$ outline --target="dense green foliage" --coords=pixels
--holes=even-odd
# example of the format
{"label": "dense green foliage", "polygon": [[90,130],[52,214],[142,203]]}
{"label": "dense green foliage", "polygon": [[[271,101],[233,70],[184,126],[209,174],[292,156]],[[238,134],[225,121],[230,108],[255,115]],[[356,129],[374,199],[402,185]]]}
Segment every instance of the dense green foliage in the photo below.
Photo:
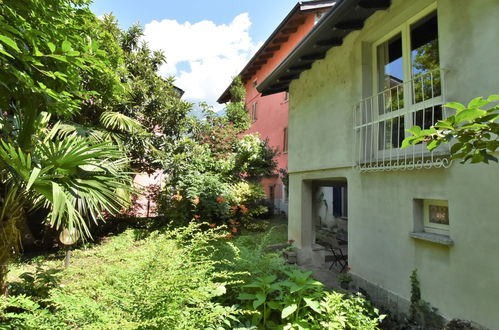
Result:
{"label": "dense green foliage", "polygon": [[[55,0],[51,1],[14,1],[2,2],[0,9],[0,118],[1,132],[0,155],[0,177],[2,189],[0,199],[0,289],[3,289],[3,281],[9,259],[18,251],[20,243],[20,228],[25,228],[26,212],[41,207],[49,211],[44,223],[59,230],[66,228],[71,232],[76,228],[81,236],[89,236],[88,223],[95,222],[102,217],[103,212],[114,214],[127,204],[126,191],[130,189],[130,177],[126,173],[128,160],[113,143],[96,141],[86,136],[65,133],[60,121],[74,118],[86,103],[92,103],[96,98],[119,94],[121,83],[115,71],[116,60],[100,47],[101,26],[96,17],[88,8],[87,1]],[[129,121],[122,117],[114,121]]]}
{"label": "dense green foliage", "polygon": [[257,180],[265,176],[272,176],[276,165],[273,159],[275,152],[255,134],[250,134],[238,137],[242,133],[242,129],[236,127],[225,115],[219,115],[208,109],[204,109],[204,119],[191,118],[188,127],[190,133],[176,143],[171,154],[165,160],[164,168],[168,174],[168,179],[164,190],[160,197],[160,213],[172,221],[185,224],[193,219],[200,222],[208,222],[211,226],[228,225],[231,232],[236,234],[239,230],[239,225],[248,226],[253,218],[269,210],[259,203],[264,197],[263,189]]}
{"label": "dense green foliage", "polygon": [[[147,44],[139,40],[143,35],[143,28],[136,24],[125,31],[119,30],[117,20],[111,15],[104,15],[95,28],[99,30],[99,40],[102,49],[106,51],[113,74],[110,78],[101,76],[89,78],[88,85],[100,92],[82,104],[81,111],[68,123],[66,130],[75,132],[80,135],[89,136],[100,142],[104,140],[110,140],[119,145],[129,156],[132,168],[137,171],[152,172],[161,167],[161,160],[165,155],[164,151],[168,151],[172,142],[183,134],[188,111],[191,109],[191,104],[181,100],[181,91],[175,87],[173,77],[163,78],[158,70],[165,61],[165,55],[159,51],[151,51]],[[113,80],[118,80],[119,84],[113,84]]]}
{"label": "dense green foliage", "polygon": [[246,92],[241,79],[238,75],[233,81],[230,88],[230,92],[231,98],[230,102],[226,105],[226,114],[229,121],[233,123],[235,127],[242,130],[247,130],[250,126],[250,119],[246,107],[245,100]]}
{"label": "dense green foliage", "polygon": [[[215,297],[222,295],[232,275],[214,271],[217,261],[210,258],[213,252],[211,247],[213,240],[219,239],[220,235],[213,231],[198,231],[194,225],[186,228],[172,231],[163,234],[155,233],[144,239],[132,231],[126,232],[100,248],[74,252],[74,266],[63,271],[54,267],[57,263],[47,263],[52,267],[22,275],[25,281],[11,284],[13,296],[0,298],[0,321],[16,326],[41,329],[66,328],[153,328],[184,329],[215,328],[231,321],[230,317],[236,314],[234,308],[224,306],[214,301]],[[43,286],[47,286],[47,280],[43,280],[47,275],[51,277],[48,291],[38,289]],[[33,281],[29,277],[42,279]]]}
{"label": "dense green foliage", "polygon": [[469,160],[472,163],[487,163],[490,161],[498,162],[498,158],[493,155],[499,148],[499,125],[497,121],[499,117],[499,105],[492,105],[499,100],[499,95],[491,95],[486,99],[479,97],[472,100],[466,105],[455,102],[444,105],[448,108],[455,109],[457,113],[448,117],[444,120],[439,121],[432,127],[428,129],[422,130],[419,126],[415,126],[407,131],[413,135],[403,141],[402,147],[406,147],[423,142],[427,142],[427,149],[432,150],[437,148],[443,143],[448,143],[453,142],[450,152],[453,159],[461,159],[463,163]]}
{"label": "dense green foliage", "polygon": [[265,280],[276,283],[274,290],[266,292],[265,305],[274,307],[265,320],[270,328],[282,327],[293,329],[303,327],[315,329],[375,329],[380,320],[376,313],[363,298],[325,291],[320,283],[310,279],[309,274],[285,263],[278,253],[265,251],[266,244],[284,239],[286,234],[280,229],[266,234],[244,236],[227,242],[223,229],[209,230],[202,229],[199,224],[191,224],[184,228],[148,234],[142,231],[128,231],[100,246],[73,252],[73,266],[62,270],[60,260],[24,265],[13,271],[13,280],[9,282],[11,297],[0,297],[0,324],[13,327],[45,329],[62,328],[135,328],[185,329],[216,328],[220,329],[249,328],[263,324],[263,314],[259,292]]}

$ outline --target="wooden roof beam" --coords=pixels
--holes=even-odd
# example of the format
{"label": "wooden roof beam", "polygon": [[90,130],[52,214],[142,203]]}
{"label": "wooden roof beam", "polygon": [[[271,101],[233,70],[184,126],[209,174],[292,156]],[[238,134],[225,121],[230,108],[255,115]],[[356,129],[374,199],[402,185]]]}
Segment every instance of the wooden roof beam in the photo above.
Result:
{"label": "wooden roof beam", "polygon": [[345,21],[338,23],[335,26],[334,24],[334,28],[341,30],[359,30],[363,28],[364,24],[364,20],[348,20],[350,21]]}
{"label": "wooden roof beam", "polygon": [[384,10],[389,8],[391,4],[391,0],[359,0],[358,6],[365,9],[373,9]]}
{"label": "wooden roof beam", "polygon": [[343,44],[343,40],[340,38],[329,38],[331,39],[326,39],[320,40],[315,43],[315,46],[320,47],[321,47],[328,46],[326,47],[340,46]]}
{"label": "wooden roof beam", "polygon": [[324,58],[326,53],[324,52],[316,52],[318,53],[313,53],[301,56],[300,59],[302,61],[313,61],[317,60],[322,59]]}
{"label": "wooden roof beam", "polygon": [[294,33],[299,29],[296,27],[290,27],[282,29],[281,33],[284,35],[286,35]]}
{"label": "wooden roof beam", "polygon": [[290,38],[287,36],[282,36],[284,37],[279,37],[273,40],[272,42],[273,44],[277,44],[285,42]]}

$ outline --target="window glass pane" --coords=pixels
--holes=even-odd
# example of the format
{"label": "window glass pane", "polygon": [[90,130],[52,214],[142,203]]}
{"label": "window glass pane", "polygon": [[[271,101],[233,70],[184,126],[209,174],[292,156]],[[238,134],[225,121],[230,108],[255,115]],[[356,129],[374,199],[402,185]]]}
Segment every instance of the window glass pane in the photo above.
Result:
{"label": "window glass pane", "polygon": [[436,205],[431,205],[430,203],[429,208],[429,222],[431,223],[448,225],[449,223],[448,206]]}
{"label": "window glass pane", "polygon": [[399,34],[386,42],[383,43],[377,47],[378,85],[378,92],[384,92],[379,95],[379,102],[380,114],[398,110],[403,108],[403,89],[401,84],[403,83],[403,70],[402,47],[402,41],[401,34]]}
{"label": "window glass pane", "polygon": [[417,111],[413,115],[413,124],[418,126],[424,129],[428,129],[435,124],[435,123],[443,118],[442,113],[442,106],[438,105],[440,106],[431,107]]}
{"label": "window glass pane", "polygon": [[404,140],[404,116],[400,116],[379,123],[378,146],[379,150],[385,150],[395,148],[399,148]]}
{"label": "window glass pane", "polygon": [[434,12],[411,26],[411,55],[412,73],[414,81],[413,84],[413,101],[416,103],[441,95],[441,80],[439,68],[440,66],[439,60],[438,37],[438,26],[437,13]]}

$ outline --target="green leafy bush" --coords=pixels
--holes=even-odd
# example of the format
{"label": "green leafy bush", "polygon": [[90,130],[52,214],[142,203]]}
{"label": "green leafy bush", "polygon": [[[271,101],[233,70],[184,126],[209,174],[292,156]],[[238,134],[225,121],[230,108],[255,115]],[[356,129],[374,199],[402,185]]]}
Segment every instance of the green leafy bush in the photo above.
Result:
{"label": "green leafy bush", "polygon": [[379,316],[378,310],[372,307],[368,301],[359,295],[347,296],[340,293],[324,291],[322,283],[316,281],[311,278],[311,273],[296,269],[285,272],[285,277],[281,280],[274,275],[258,278],[250,283],[242,286],[242,292],[236,297],[244,302],[247,309],[256,313],[252,317],[251,324],[255,326],[262,326],[266,328],[301,329],[377,329],[384,316]]}
{"label": "green leafy bush", "polygon": [[317,311],[318,315],[313,322],[317,328],[330,329],[377,329],[385,315],[380,315],[377,309],[373,308],[367,300],[358,294],[349,296],[336,292],[325,292],[324,296],[320,302]]}
{"label": "green leafy bush", "polygon": [[[0,297],[0,322],[11,327],[44,329],[61,328],[146,328],[191,329],[225,327],[229,328],[238,313],[235,308],[215,302],[215,298],[224,294],[226,285],[233,283],[234,274],[226,271],[219,272],[215,269],[218,262],[213,257],[213,243],[221,239],[225,234],[219,230],[201,230],[199,224],[192,224],[185,228],[169,231],[163,234],[153,233],[147,239],[136,240],[137,234],[130,230],[115,238],[109,243],[95,249],[74,251],[74,265],[61,273],[60,283],[47,292],[41,304],[36,296],[29,297],[22,295],[7,297]],[[27,289],[32,286],[33,280],[19,282],[19,287],[25,285]]]}

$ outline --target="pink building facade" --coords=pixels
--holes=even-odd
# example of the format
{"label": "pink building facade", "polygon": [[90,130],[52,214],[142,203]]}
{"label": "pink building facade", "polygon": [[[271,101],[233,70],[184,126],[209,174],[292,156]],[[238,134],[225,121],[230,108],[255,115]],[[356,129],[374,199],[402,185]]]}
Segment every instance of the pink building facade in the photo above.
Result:
{"label": "pink building facade", "polygon": [[[267,139],[271,148],[276,149],[278,153],[275,158],[278,168],[274,176],[265,178],[261,182],[264,187],[268,201],[273,205],[275,214],[287,213],[287,194],[279,169],[287,170],[288,157],[287,153],[288,141],[288,96],[286,92],[263,96],[256,90],[256,86],[268,76],[308,33],[322,16],[334,5],[335,1],[307,1],[297,3],[272,34],[239,74],[246,89],[246,107],[252,122],[251,126],[245,133],[259,133],[262,139]],[[219,104],[230,101],[230,85],[218,100]]]}

